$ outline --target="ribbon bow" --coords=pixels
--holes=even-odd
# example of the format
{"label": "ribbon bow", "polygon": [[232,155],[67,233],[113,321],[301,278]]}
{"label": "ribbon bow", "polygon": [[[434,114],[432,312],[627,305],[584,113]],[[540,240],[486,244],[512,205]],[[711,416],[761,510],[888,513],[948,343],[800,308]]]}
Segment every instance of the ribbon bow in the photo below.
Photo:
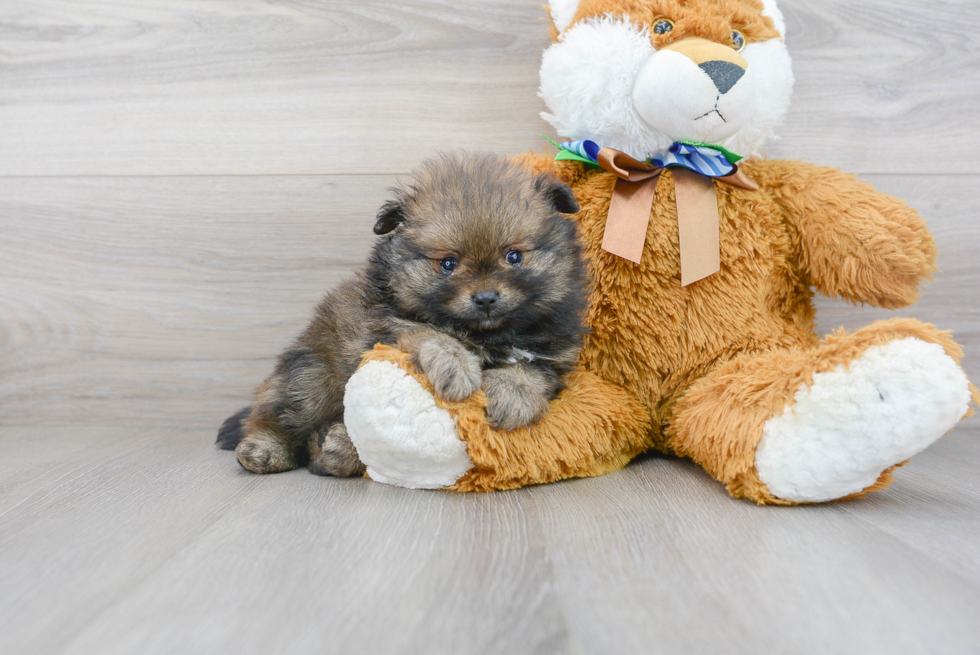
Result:
{"label": "ribbon bow", "polygon": [[673,144],[668,151],[645,162],[639,161],[620,151],[601,147],[588,140],[555,144],[561,150],[555,160],[574,160],[600,167],[618,177],[609,208],[602,247],[606,251],[636,263],[640,263],[656,187],[661,173],[665,168],[673,168],[678,219],[682,287],[712,275],[720,270],[720,227],[714,180],[751,190],[758,190],[759,186],[738,169],[737,162],[742,158],[718,146],[680,142]]}

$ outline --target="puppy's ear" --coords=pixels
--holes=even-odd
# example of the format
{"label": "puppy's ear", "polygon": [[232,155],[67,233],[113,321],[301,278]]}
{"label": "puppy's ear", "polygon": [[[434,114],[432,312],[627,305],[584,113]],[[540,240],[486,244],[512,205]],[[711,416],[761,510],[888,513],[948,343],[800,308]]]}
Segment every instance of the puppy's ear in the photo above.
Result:
{"label": "puppy's ear", "polygon": [[405,221],[404,207],[400,202],[392,200],[388,200],[381,208],[377,216],[377,221],[373,229],[374,233],[378,235],[386,234],[392,231],[399,225]]}
{"label": "puppy's ear", "polygon": [[544,195],[549,201],[555,211],[567,214],[577,213],[580,209],[579,204],[575,198],[571,189],[566,185],[558,181],[550,175],[542,175],[537,178],[535,185],[536,189]]}

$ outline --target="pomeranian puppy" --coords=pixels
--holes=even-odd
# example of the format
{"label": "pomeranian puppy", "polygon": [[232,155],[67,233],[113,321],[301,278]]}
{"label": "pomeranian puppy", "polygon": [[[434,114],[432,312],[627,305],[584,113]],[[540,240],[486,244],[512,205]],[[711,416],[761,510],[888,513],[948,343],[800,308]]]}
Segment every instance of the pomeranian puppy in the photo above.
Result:
{"label": "pomeranian puppy", "polygon": [[380,237],[365,268],[322,299],[307,330],[279,358],[273,374],[257,389],[254,404],[224,421],[216,442],[224,449],[234,449],[242,467],[259,474],[290,470],[306,463],[315,474],[341,476],[361,475],[364,470],[343,424],[345,385],[359,365],[363,353],[379,343],[395,345],[408,354],[433,385],[437,394],[451,401],[462,401],[481,388],[488,398],[487,419],[496,429],[511,430],[537,421],[562,387],[562,376],[574,367],[582,339],[587,277],[574,222],[565,216],[580,209],[569,188],[548,175],[536,175],[497,156],[452,154],[423,163],[409,187],[394,191],[395,198],[383,204],[373,230]]}

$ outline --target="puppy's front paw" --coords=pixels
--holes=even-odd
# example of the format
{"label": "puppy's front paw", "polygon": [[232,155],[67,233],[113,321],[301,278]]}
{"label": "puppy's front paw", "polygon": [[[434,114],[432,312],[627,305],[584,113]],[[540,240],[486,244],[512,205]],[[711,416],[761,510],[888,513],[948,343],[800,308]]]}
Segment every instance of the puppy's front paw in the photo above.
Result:
{"label": "puppy's front paw", "polygon": [[454,403],[467,399],[481,386],[482,372],[479,358],[454,339],[427,340],[420,345],[416,354],[416,362],[433,385],[437,395]]}
{"label": "puppy's front paw", "polygon": [[488,399],[487,420],[497,430],[509,431],[535,423],[547,410],[549,405],[549,392],[535,385],[526,375],[521,375],[507,369],[492,369],[484,373],[483,389]]}

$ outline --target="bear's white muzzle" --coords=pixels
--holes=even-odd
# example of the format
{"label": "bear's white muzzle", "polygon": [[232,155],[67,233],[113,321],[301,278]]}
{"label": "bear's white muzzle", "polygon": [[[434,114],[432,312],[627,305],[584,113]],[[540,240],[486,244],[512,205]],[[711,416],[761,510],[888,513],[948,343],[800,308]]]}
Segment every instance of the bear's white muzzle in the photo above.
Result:
{"label": "bear's white muzzle", "polygon": [[730,47],[700,38],[687,38],[655,51],[641,67],[634,82],[632,97],[635,112],[652,129],[683,141],[718,143],[736,134],[752,117],[756,95],[754,77],[747,61]]}

